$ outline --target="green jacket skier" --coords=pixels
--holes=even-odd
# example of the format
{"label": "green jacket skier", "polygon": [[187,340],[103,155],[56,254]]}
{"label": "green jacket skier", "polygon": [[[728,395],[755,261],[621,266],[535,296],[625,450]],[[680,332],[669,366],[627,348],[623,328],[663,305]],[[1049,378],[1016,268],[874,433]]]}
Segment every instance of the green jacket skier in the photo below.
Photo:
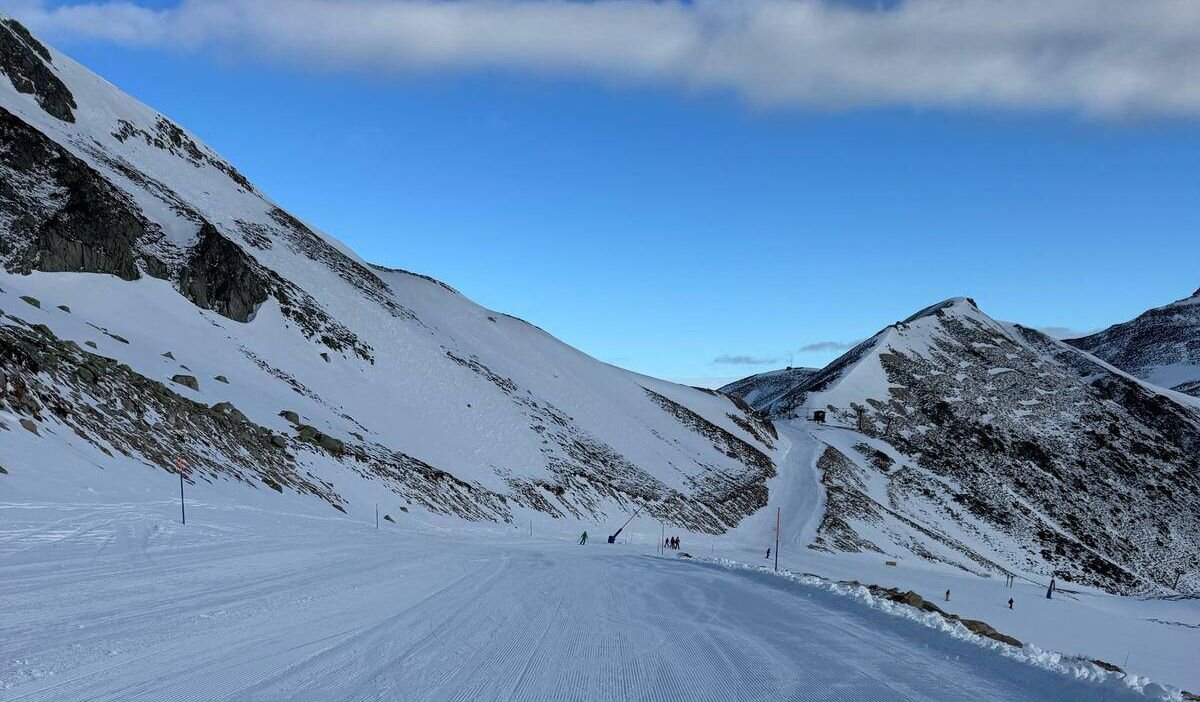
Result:
{"label": "green jacket skier", "polygon": [[579,545],[585,545],[587,541],[588,537],[588,535],[586,531],[584,531],[581,536],[579,543]]}

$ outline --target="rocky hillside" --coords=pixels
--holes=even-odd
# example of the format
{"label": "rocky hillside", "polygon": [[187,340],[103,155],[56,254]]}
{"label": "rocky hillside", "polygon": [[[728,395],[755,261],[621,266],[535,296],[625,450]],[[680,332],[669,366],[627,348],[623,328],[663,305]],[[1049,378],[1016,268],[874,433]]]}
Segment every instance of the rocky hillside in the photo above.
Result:
{"label": "rocky hillside", "polygon": [[[1097,586],[1121,593],[1200,590],[1200,410],[1184,396],[1167,393],[1124,374],[1034,330],[994,321],[963,297],[938,304],[884,330],[817,373],[800,375],[788,393],[780,393],[777,374],[768,374],[756,403],[777,421],[803,427],[821,444],[814,460],[827,494],[826,509],[811,548],[833,551],[866,551],[945,562],[979,573],[1017,572]],[[755,398],[756,380],[751,377],[734,388],[744,398]],[[818,408],[829,413],[826,426],[807,419]]]}
{"label": "rocky hillside", "polygon": [[36,38],[13,20],[0,18],[0,440],[5,448],[0,482],[6,497],[87,489],[141,495],[182,460],[191,484],[287,496],[345,511],[422,512],[504,523],[528,516],[589,522],[615,520],[640,507],[667,522],[717,534],[766,503],[766,481],[776,473],[770,428],[729,398],[624,372],[588,357],[520,320],[479,307],[444,284],[411,273],[374,266],[274,204],[233,166],[172,120],[137,102]]}
{"label": "rocky hillside", "polygon": [[1200,289],[1192,296],[1165,306],[1150,310],[1131,321],[1115,325],[1101,332],[1081,338],[1066,340],[1068,344],[1080,348],[1125,371],[1156,385],[1200,397]]}

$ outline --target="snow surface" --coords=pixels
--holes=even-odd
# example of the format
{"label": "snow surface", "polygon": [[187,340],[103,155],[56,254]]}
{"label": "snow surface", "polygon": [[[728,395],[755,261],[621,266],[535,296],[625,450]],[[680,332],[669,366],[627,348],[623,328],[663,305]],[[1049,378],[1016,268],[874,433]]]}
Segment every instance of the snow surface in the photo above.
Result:
{"label": "snow surface", "polygon": [[1172,698],[1168,691],[1139,679],[1120,680],[1048,655],[1015,655],[961,633],[942,631],[850,589],[656,555],[656,547],[643,543],[577,545],[563,539],[418,523],[376,529],[349,520],[195,499],[189,502],[189,524],[178,525],[173,502],[0,504],[1,552],[0,697],[10,702],[44,700],[258,700],[398,699],[691,700],[1136,700]]}

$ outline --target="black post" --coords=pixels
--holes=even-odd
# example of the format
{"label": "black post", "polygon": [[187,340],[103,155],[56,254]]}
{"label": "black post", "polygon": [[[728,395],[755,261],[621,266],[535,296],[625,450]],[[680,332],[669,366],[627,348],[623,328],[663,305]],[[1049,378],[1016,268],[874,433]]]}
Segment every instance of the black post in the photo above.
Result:
{"label": "black post", "polygon": [[180,478],[180,495],[181,517],[182,524],[186,525],[186,515],[184,499],[184,476],[181,467]]}
{"label": "black post", "polygon": [[774,569],[777,573],[778,569],[779,548],[780,538],[781,510],[782,508],[777,508],[777,518],[776,535],[775,554]]}
{"label": "black post", "polygon": [[375,510],[375,516],[376,528],[379,529],[379,514],[378,503],[376,503]]}

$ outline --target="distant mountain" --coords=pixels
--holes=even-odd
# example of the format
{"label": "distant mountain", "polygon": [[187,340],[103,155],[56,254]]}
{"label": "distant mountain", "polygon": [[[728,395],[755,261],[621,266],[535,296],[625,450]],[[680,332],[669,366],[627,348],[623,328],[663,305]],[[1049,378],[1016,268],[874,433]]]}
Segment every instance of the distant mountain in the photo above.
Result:
{"label": "distant mountain", "polygon": [[[1071,347],[1031,329],[990,319],[970,299],[956,298],[931,307],[880,332],[818,373],[797,374],[791,390],[780,389],[778,372],[736,382],[730,389],[778,422],[806,429],[820,446],[813,459],[827,493],[825,513],[811,547],[831,551],[869,551],[941,561],[975,572],[1036,572],[1124,592],[1196,587],[1200,558],[1200,414],[1195,403],[1188,403],[1095,361]],[[816,408],[829,413],[825,426],[807,419]]]}
{"label": "distant mountain", "polygon": [[762,412],[773,415],[781,415],[787,413],[782,410],[790,404],[789,396],[798,387],[803,387],[808,379],[821,371],[818,369],[801,367],[797,368],[788,368],[759,374],[733,382],[719,389],[722,393],[739,398]]}
{"label": "distant mountain", "polygon": [[16,21],[0,17],[0,376],[0,433],[3,492],[99,484],[119,495],[141,493],[143,476],[175,470],[181,457],[190,481],[304,495],[340,510],[408,510],[505,523],[531,515],[596,522],[622,520],[635,510],[703,532],[721,533],[766,503],[766,482],[776,471],[772,429],[723,395],[640,376],[596,361],[521,320],[481,308],[438,280],[370,264],[276,205],[232,165],[184,129],[37,40]]}
{"label": "distant mountain", "polygon": [[1128,322],[1115,325],[1101,332],[1080,338],[1066,340],[1067,343],[1082,349],[1123,370],[1156,385],[1200,397],[1200,289],[1190,297],[1149,311]]}

